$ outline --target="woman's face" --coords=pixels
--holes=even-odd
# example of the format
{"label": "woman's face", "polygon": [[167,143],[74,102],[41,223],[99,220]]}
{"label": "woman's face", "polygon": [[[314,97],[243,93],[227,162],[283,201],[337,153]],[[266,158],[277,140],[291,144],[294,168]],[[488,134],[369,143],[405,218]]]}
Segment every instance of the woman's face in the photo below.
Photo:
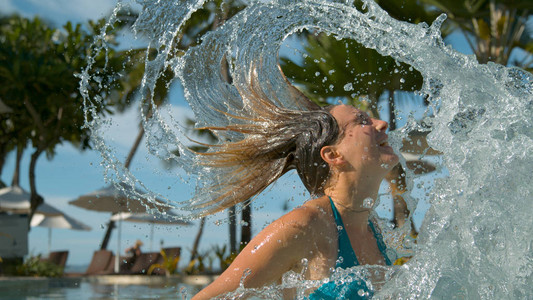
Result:
{"label": "woman's face", "polygon": [[388,144],[388,136],[385,132],[388,126],[387,122],[369,117],[366,113],[351,106],[347,105],[340,105],[335,107],[331,110],[331,114],[335,117],[340,128],[342,138],[335,146],[340,155],[342,155],[345,162],[344,168],[352,168],[356,170],[361,170],[370,175],[379,175],[383,176],[398,163],[399,159],[392,149]]}

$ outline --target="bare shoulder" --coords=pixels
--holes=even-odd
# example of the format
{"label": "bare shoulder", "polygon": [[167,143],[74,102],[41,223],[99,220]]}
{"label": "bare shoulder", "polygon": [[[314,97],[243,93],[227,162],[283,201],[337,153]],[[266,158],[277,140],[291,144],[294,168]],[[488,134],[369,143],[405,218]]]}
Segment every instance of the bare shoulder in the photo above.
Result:
{"label": "bare shoulder", "polygon": [[[315,246],[324,235],[324,229],[328,224],[330,210],[324,205],[324,201],[319,198],[308,201],[301,206],[294,209],[271,223],[254,237],[247,247],[254,249],[261,248],[270,248],[274,252],[283,252],[283,254],[289,256],[293,255],[300,258],[302,254],[309,251],[310,247]],[[263,247],[268,244],[272,247]]]}
{"label": "bare shoulder", "polygon": [[296,251],[304,251],[317,244],[321,244],[320,240],[329,235],[326,231],[331,229],[331,210],[328,202],[321,198],[306,201],[303,205],[292,210],[273,222],[257,235],[260,240],[268,236],[275,236],[286,245],[292,247]]}
{"label": "bare shoulder", "polygon": [[[328,212],[327,208],[319,198],[308,202],[286,214],[269,225],[250,241],[227,270],[214,282],[199,293],[194,299],[209,299],[217,295],[236,289],[243,278],[243,286],[255,288],[280,281],[283,274],[299,266],[303,258],[314,260],[320,247],[328,247],[323,243],[325,226]],[[249,274],[243,277],[245,269]]]}
{"label": "bare shoulder", "polygon": [[306,202],[302,205],[294,209],[281,217],[272,223],[271,226],[274,225],[274,227],[280,226],[287,227],[291,227],[295,230],[301,230],[302,232],[306,231],[313,230],[317,227],[319,228],[329,221],[331,212],[328,206],[328,202],[321,198],[310,200]]}

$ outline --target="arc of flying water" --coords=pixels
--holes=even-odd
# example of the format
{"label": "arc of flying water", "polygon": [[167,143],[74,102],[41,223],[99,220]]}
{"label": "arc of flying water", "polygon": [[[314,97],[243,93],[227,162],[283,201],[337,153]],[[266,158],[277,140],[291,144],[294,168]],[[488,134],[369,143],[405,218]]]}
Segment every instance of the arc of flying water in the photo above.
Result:
{"label": "arc of flying water", "polygon": [[[277,54],[279,46],[285,37],[304,28],[320,30],[339,37],[355,39],[367,47],[411,65],[422,73],[425,79],[422,91],[436,109],[431,124],[438,137],[432,133],[429,137],[430,146],[444,153],[452,177],[443,184],[437,184],[435,189],[443,193],[436,196],[419,241],[419,254],[399,271],[404,276],[397,276],[384,287],[384,295],[395,295],[394,288],[402,295],[430,296],[440,278],[455,276],[453,283],[468,284],[467,275],[480,276],[481,287],[472,294],[486,286],[491,274],[505,274],[514,279],[513,286],[520,287],[523,281],[511,271],[489,263],[479,264],[474,257],[486,259],[487,255],[479,250],[492,253],[491,249],[482,245],[468,248],[458,243],[453,255],[440,255],[431,250],[448,241],[454,231],[447,229],[452,225],[465,230],[461,236],[476,243],[485,238],[465,228],[470,225],[453,216],[462,205],[468,207],[467,211],[480,212],[462,192],[451,190],[444,185],[457,186],[471,182],[478,184],[489,177],[486,173],[472,174],[463,173],[461,164],[454,164],[455,160],[465,163],[478,161],[472,152],[465,151],[460,146],[469,130],[489,139],[482,128],[498,122],[504,123],[510,114],[526,120],[531,111],[531,90],[529,77],[515,69],[508,69],[491,64],[481,66],[471,57],[459,54],[444,46],[438,30],[445,17],[440,17],[430,26],[423,24],[416,25],[400,22],[389,17],[373,2],[365,1],[366,13],[359,12],[354,8],[338,2],[309,1],[287,1],[255,2],[216,31],[205,36],[201,44],[189,50],[184,57],[147,64],[146,82],[158,77],[161,65],[172,67],[185,87],[185,95],[200,123],[209,121],[211,125],[222,125],[228,122],[226,118],[212,112],[210,106],[228,111],[246,110],[246,99],[242,99],[235,89],[220,78],[219,66],[224,59],[229,59],[234,86],[247,90],[253,72],[257,72],[261,89],[281,106],[292,107],[294,98],[277,66]],[[149,144],[155,153],[172,142],[181,143],[157,114],[147,125],[154,134]],[[496,268],[483,278],[477,269],[461,277],[440,265],[454,266],[453,258],[460,258],[476,267],[488,269]],[[482,111],[492,111],[504,102],[485,101],[491,94],[508,100],[500,115],[488,117]],[[195,161],[186,151],[177,161],[190,171],[196,171],[185,163]],[[504,144],[496,144],[494,155],[502,154]],[[155,39],[153,47],[159,50],[165,40]],[[173,12],[159,10],[163,18],[170,18]],[[182,2],[184,9],[190,8],[196,1]],[[519,81],[522,75],[525,87],[515,88]],[[529,136],[523,129],[518,128],[520,137]],[[481,223],[479,228],[491,228],[489,223]],[[521,165],[515,165],[516,172],[522,172]],[[531,124],[526,121],[522,128],[531,128]],[[148,18],[153,26],[158,26],[153,18]],[[166,144],[161,146],[161,137]],[[225,104],[219,101],[225,97]],[[513,261],[520,268],[520,262]],[[270,28],[266,33],[262,28]],[[488,203],[494,207],[499,204]],[[514,164],[515,160],[506,160]],[[508,207],[500,211],[509,211]]]}
{"label": "arc of flying water", "polygon": [[[80,92],[82,96],[85,109],[85,122],[83,126],[91,131],[91,137],[94,142],[96,149],[100,151],[104,164],[108,167],[104,169],[106,181],[110,173],[118,178],[112,180],[116,187],[126,193],[130,198],[137,199],[142,203],[146,200],[153,201],[157,198],[168,200],[161,195],[153,192],[149,189],[131,173],[128,167],[129,160],[124,164],[116,157],[112,148],[107,144],[103,138],[104,127],[109,124],[100,120],[95,108],[104,101],[100,95],[90,96],[87,87],[91,79],[98,80],[98,73],[91,75],[95,56],[99,55],[101,51],[107,51],[105,29],[112,27],[113,23],[117,21],[117,15],[127,4],[119,0],[109,19],[103,27],[100,35],[96,37],[93,44],[96,49],[92,55],[88,57],[88,64],[79,76],[80,80]],[[141,124],[145,130],[154,125],[146,120],[151,118],[147,118],[146,111],[160,116],[156,105],[153,100],[153,93],[158,75],[164,67],[165,63],[164,57],[160,55],[153,61],[148,60],[148,49],[146,60],[146,72],[143,77],[140,89],[140,95],[150,95],[149,102],[154,110],[146,109],[144,96],[140,102]],[[152,22],[161,22],[162,19],[144,12],[136,21],[133,27],[135,34],[146,34],[153,31],[145,27],[156,24]],[[194,11],[180,10],[186,14],[181,23],[167,22],[166,25],[173,25],[166,28],[161,38],[168,39],[180,29]],[[150,1],[138,0],[139,4],[143,5],[146,12],[146,5],[151,5]],[[172,2],[160,1],[159,4],[171,8]],[[205,1],[196,1],[196,10],[203,5]],[[136,183],[144,189],[145,193],[139,193],[139,189],[135,189]],[[172,132],[167,131],[170,136],[175,138]],[[161,121],[161,117],[153,119]],[[152,153],[157,153],[152,147]],[[168,50],[163,54],[168,55]],[[131,188],[125,188],[127,184]],[[99,43],[103,46],[98,47]],[[155,35],[150,37],[154,39]]]}

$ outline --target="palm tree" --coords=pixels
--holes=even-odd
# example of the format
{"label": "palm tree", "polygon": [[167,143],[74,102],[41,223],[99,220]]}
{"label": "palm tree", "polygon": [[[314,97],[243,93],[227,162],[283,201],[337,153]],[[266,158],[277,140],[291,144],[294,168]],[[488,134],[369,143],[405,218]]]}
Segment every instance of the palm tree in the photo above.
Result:
{"label": "palm tree", "polygon": [[[92,42],[104,21],[89,23],[89,30],[83,30],[80,24],[74,26],[69,22],[64,26],[62,31],[51,27],[37,17],[31,20],[16,16],[3,18],[0,24],[0,39],[2,43],[0,50],[0,78],[3,83],[0,87],[0,98],[11,108],[12,112],[1,116],[0,128],[2,132],[0,139],[0,162],[10,150],[17,148],[19,155],[30,142],[33,148],[29,165],[29,177],[31,196],[31,214],[43,200],[37,191],[35,182],[37,161],[44,152],[50,160],[54,155],[56,146],[64,142],[70,143],[81,150],[90,148],[89,131],[81,126],[85,117],[83,110],[83,99],[79,92],[79,79],[74,75],[87,65],[86,58],[92,50]],[[94,107],[98,116],[102,116],[110,113],[110,107],[116,104],[114,96],[123,88],[121,82],[110,76],[100,82],[92,81],[87,85],[87,92],[109,100]],[[116,51],[110,46],[107,59],[102,55],[94,57],[94,64],[102,76],[118,72],[122,65],[124,54]],[[109,31],[109,45],[116,45],[114,37],[118,29]],[[17,174],[14,175],[14,184],[17,184]]]}
{"label": "palm tree", "polygon": [[[529,0],[482,0],[474,1],[434,0],[424,0],[423,2],[431,9],[447,14],[449,26],[463,33],[468,42],[471,49],[480,63],[494,62],[504,65],[512,65],[520,67],[529,71],[533,71],[533,37],[527,30],[527,21],[533,10],[533,2]],[[523,52],[523,58],[510,61],[512,52],[519,49]]]}

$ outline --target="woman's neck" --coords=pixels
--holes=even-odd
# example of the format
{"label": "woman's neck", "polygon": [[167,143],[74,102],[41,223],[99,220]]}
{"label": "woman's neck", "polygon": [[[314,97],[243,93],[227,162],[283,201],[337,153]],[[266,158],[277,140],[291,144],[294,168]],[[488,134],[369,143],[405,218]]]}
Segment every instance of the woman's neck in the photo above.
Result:
{"label": "woman's neck", "polygon": [[332,182],[332,185],[325,189],[325,194],[331,197],[332,200],[341,214],[345,222],[349,222],[362,230],[366,230],[368,222],[368,218],[373,204],[377,197],[381,180],[376,180],[376,177],[366,177],[362,174],[355,178],[354,174],[340,173],[336,178],[335,182]]}

